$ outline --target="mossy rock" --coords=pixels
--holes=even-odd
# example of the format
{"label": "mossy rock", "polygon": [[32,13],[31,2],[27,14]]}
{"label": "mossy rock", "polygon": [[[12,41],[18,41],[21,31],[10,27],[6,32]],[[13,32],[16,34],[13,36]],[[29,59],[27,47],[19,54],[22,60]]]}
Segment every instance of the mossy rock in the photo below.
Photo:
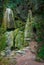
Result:
{"label": "mossy rock", "polygon": [[19,28],[18,28],[14,30],[13,33],[14,39],[16,37],[19,31]]}
{"label": "mossy rock", "polygon": [[24,36],[22,31],[19,31],[15,39],[15,47],[17,47],[19,49],[23,48],[24,42]]}

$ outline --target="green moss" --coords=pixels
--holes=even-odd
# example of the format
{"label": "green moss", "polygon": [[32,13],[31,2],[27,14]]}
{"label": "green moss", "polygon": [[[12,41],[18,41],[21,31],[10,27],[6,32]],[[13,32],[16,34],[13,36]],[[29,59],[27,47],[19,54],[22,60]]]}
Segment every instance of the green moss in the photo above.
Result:
{"label": "green moss", "polygon": [[19,28],[18,28],[14,30],[13,33],[14,38],[16,38],[17,35],[19,31]]}
{"label": "green moss", "polygon": [[24,36],[22,31],[19,31],[15,39],[15,47],[18,47],[16,48],[21,49],[23,47],[24,43]]}
{"label": "green moss", "polygon": [[16,28],[18,28],[22,31],[24,31],[25,25],[25,23],[19,19],[19,20],[16,21],[15,19]]}
{"label": "green moss", "polygon": [[6,38],[5,34],[2,34],[0,37],[0,51],[4,50],[6,46]]}

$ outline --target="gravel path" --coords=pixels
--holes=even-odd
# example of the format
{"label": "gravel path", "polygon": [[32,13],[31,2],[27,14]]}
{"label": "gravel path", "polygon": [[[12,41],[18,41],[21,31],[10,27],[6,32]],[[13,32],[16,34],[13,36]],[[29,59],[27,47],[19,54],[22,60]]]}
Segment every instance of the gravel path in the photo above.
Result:
{"label": "gravel path", "polygon": [[26,51],[25,49],[26,53],[23,55],[20,54],[16,57],[17,63],[16,65],[44,65],[44,63],[39,62],[35,61],[35,55],[32,53],[31,52],[28,48]]}

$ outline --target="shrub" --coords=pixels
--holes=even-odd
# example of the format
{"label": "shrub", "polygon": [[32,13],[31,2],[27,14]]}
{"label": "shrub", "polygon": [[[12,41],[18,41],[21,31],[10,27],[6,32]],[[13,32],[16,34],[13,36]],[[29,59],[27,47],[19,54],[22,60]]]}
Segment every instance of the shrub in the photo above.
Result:
{"label": "shrub", "polygon": [[2,34],[0,37],[0,51],[4,50],[6,46],[6,38],[5,34]]}
{"label": "shrub", "polygon": [[4,28],[0,27],[0,51],[4,50],[6,46],[6,37],[4,31],[5,33]]}

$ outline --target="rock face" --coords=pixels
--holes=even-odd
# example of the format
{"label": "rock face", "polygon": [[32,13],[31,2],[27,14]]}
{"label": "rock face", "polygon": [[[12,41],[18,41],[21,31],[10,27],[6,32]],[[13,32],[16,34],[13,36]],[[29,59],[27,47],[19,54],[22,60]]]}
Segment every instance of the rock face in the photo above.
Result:
{"label": "rock face", "polygon": [[10,31],[5,33],[6,35],[6,42],[8,47],[11,48],[12,45],[13,47],[13,31]]}
{"label": "rock face", "polygon": [[6,38],[6,43],[7,47],[5,49],[5,56],[9,56],[11,53],[11,48],[13,45],[13,39],[14,39],[13,35],[13,31],[8,31],[10,32],[5,32]]}
{"label": "rock face", "polygon": [[6,8],[3,19],[4,23],[4,27],[5,25],[6,29],[13,29],[14,27],[14,23],[15,25],[14,21],[14,17],[13,12],[10,8]]}
{"label": "rock face", "polygon": [[33,11],[29,10],[28,18],[26,23],[25,30],[24,34],[25,40],[29,45],[32,52],[36,52],[37,50],[36,51],[37,46],[36,37],[37,39],[36,32],[36,27],[33,25],[35,25],[34,22],[35,24],[34,19],[32,16],[32,12]]}
{"label": "rock face", "polygon": [[32,16],[32,12],[33,11],[29,10],[27,21],[25,27],[24,38],[24,39],[28,45],[32,39],[33,35],[33,31],[32,28],[33,30],[32,23],[33,23]]}
{"label": "rock face", "polygon": [[15,39],[15,47],[18,47],[16,48],[21,49],[22,48],[24,43],[24,39],[23,32],[21,31],[19,31]]}
{"label": "rock face", "polygon": [[25,28],[25,32],[24,35],[27,41],[27,37],[30,41],[29,37],[30,39],[32,35],[31,31],[32,33],[32,14],[31,10],[29,10],[28,17]]}

